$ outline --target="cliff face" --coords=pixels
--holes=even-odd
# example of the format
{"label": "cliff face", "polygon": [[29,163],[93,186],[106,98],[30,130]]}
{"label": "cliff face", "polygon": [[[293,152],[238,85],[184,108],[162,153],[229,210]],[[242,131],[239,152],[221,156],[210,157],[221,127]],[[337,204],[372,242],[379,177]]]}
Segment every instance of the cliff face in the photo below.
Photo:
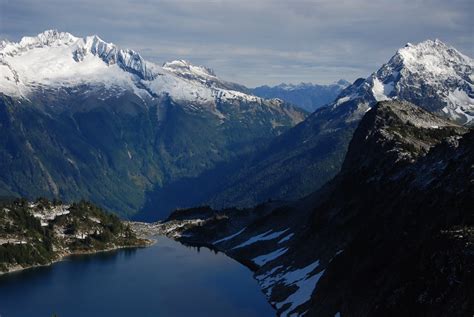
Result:
{"label": "cliff face", "polygon": [[306,234],[307,239],[322,243],[334,234],[343,235],[339,247],[342,251],[332,260],[312,297],[310,309],[316,313],[329,314],[336,307],[344,315],[396,315],[417,314],[440,315],[460,315],[473,311],[472,286],[469,282],[473,278],[472,251],[473,212],[471,208],[473,196],[474,134],[472,130],[460,138],[465,130],[437,118],[407,104],[395,102],[381,104],[363,119],[351,143],[342,171],[332,183],[333,191],[312,211],[312,222]]}
{"label": "cliff face", "polygon": [[[174,234],[185,243],[205,245],[221,250],[255,270],[255,276],[269,300],[280,315],[298,314],[332,316],[338,312],[342,315],[469,315],[474,311],[473,294],[474,215],[471,208],[474,197],[474,132],[433,115],[408,103],[395,101],[380,102],[364,116],[353,137],[341,172],[320,190],[304,199],[292,203],[274,202],[246,210],[200,211],[201,223],[176,230]],[[181,212],[171,216],[170,222],[177,221]],[[190,217],[193,211],[187,211],[186,217]]]}

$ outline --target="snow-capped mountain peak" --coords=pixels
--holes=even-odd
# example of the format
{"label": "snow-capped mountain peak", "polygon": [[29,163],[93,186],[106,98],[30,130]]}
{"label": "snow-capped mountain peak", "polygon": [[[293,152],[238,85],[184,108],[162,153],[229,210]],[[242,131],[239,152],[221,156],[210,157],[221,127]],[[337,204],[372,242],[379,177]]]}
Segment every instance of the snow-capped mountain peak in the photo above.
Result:
{"label": "snow-capped mountain peak", "polygon": [[[199,83],[205,86],[216,90],[220,89],[228,92],[222,95],[229,95],[228,91],[232,91],[231,95],[234,95],[240,99],[242,91],[247,91],[246,87],[235,83],[224,81],[217,76],[213,69],[203,66],[197,66],[192,64],[188,61],[180,59],[182,60],[175,60],[164,63],[162,67],[164,71],[171,73],[177,77]],[[254,96],[247,96],[257,101]]]}
{"label": "snow-capped mountain peak", "polygon": [[84,37],[76,37],[69,33],[49,30],[32,37],[24,37],[17,43],[6,41],[0,42],[0,93],[15,97],[28,98],[38,96],[37,91],[64,89],[87,86],[89,89],[78,89],[84,93],[101,91],[104,98],[115,96],[121,92],[130,91],[143,99],[153,99],[161,95],[166,95],[176,101],[185,101],[187,105],[199,106],[216,113],[219,117],[223,117],[215,108],[217,103],[223,100],[230,101],[243,101],[262,104],[261,98],[242,93],[239,85],[220,80],[212,70],[203,66],[196,66],[184,60],[178,60],[166,63],[161,66],[145,60],[138,52],[130,49],[122,49],[115,44],[106,42],[96,35]]}
{"label": "snow-capped mountain peak", "polygon": [[177,74],[184,77],[189,77],[187,76],[194,77],[194,76],[201,77],[208,77],[217,78],[215,72],[211,69],[207,67],[203,66],[198,66],[192,65],[189,61],[183,60],[175,60],[173,61],[164,63],[163,68],[167,70]]}
{"label": "snow-capped mountain peak", "polygon": [[60,32],[56,30],[47,30],[33,37],[27,36],[23,37],[20,42],[16,43],[8,41],[2,41],[0,48],[1,49],[0,54],[6,54],[13,55],[19,52],[34,48],[42,47],[47,46],[59,46],[70,45],[76,42],[78,38],[69,33],[65,32]]}
{"label": "snow-capped mountain peak", "polygon": [[465,72],[472,71],[473,63],[472,59],[464,55],[455,49],[437,39],[435,40],[427,40],[416,45],[408,44],[399,50],[386,65],[394,68],[404,68],[406,72],[417,73],[423,73],[427,76],[442,76],[445,78],[451,76],[458,76]]}
{"label": "snow-capped mountain peak", "polygon": [[[117,47],[112,43],[107,43],[100,38],[96,35],[92,35],[94,36],[89,36],[83,39],[76,44],[77,46],[75,53],[79,55],[81,48],[85,52],[89,52],[100,57],[109,64],[116,63],[115,58],[118,51]],[[81,61],[81,56],[77,56],[77,61]]]}
{"label": "snow-capped mountain peak", "polygon": [[46,45],[66,45],[75,42],[78,38],[67,32],[60,32],[54,29],[52,30],[48,30],[43,32],[39,34],[35,37],[23,37],[20,43],[22,45],[34,43],[40,43]]}
{"label": "snow-capped mountain peak", "polygon": [[99,57],[108,65],[117,64],[120,68],[133,73],[143,79],[150,80],[154,79],[158,74],[152,70],[154,67],[143,59],[139,53],[129,49],[119,49],[115,44],[106,42],[96,35],[94,35],[78,40],[75,44],[76,48],[73,52],[73,58],[78,62],[83,60],[85,55],[89,53]]}
{"label": "snow-capped mountain peak", "polygon": [[364,106],[360,109],[362,113],[375,102],[393,99],[407,100],[428,110],[465,124],[472,124],[474,117],[474,89],[473,80],[474,60],[441,41],[437,40],[427,40],[417,44],[408,43],[404,47],[399,49],[393,57],[376,72],[363,81],[359,81],[342,92],[335,104],[339,106],[351,101],[357,100]]}

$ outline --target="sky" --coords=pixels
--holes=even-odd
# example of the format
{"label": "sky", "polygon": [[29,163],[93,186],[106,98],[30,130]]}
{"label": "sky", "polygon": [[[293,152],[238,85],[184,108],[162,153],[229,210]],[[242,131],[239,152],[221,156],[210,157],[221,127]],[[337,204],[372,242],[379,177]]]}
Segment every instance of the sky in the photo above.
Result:
{"label": "sky", "polygon": [[342,78],[351,81],[359,77],[366,77],[376,70],[408,42],[417,43],[426,39],[439,39],[453,46],[470,57],[474,57],[474,1],[470,0],[250,0],[76,0],[0,0],[0,39],[18,41],[23,36],[32,36],[50,28],[68,32],[76,36],[98,35],[105,41],[138,51],[145,59],[161,64],[169,60],[182,59],[214,69],[219,77],[251,87],[267,84],[310,82],[317,83],[330,83]]}

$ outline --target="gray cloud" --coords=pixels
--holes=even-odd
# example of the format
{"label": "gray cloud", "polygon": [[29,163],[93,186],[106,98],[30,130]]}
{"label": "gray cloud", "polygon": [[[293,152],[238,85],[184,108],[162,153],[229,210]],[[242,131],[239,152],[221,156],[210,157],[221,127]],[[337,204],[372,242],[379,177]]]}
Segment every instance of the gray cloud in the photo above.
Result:
{"label": "gray cloud", "polygon": [[325,83],[342,78],[350,80],[368,75],[391,57],[397,49],[407,42],[417,42],[430,38],[438,38],[454,46],[469,56],[474,56],[474,22],[470,17],[474,9],[473,0],[401,0],[397,1],[379,0],[292,0],[242,0],[238,1],[224,0],[127,0],[123,1],[103,0],[99,2],[90,0],[67,1],[61,0],[0,0],[0,37],[16,40],[25,35],[34,35],[46,29],[55,28],[81,36],[97,34],[105,40],[141,52],[144,57],[159,63],[172,59],[182,58],[211,67],[223,78],[250,85],[308,81]]}

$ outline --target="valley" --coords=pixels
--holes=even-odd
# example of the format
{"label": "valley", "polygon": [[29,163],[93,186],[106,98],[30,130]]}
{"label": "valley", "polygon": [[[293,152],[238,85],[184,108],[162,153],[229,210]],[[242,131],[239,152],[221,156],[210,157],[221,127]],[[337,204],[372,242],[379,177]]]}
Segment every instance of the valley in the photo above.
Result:
{"label": "valley", "polygon": [[[219,164],[252,153],[268,140],[300,122],[307,116],[307,112],[278,100],[267,100],[232,90],[232,84],[219,80],[211,70],[177,61],[160,66],[146,61],[136,52],[122,49],[95,36],[77,38],[68,33],[50,30],[33,37],[26,37],[18,43],[2,43],[0,51],[1,68],[5,75],[0,78],[1,98],[0,127],[4,136],[2,140],[1,194],[5,196],[18,196],[33,199],[40,196],[70,200],[85,198],[125,216],[130,216],[144,206],[147,192],[183,178],[195,177]],[[58,60],[67,67],[55,73],[57,77],[48,77]],[[36,58],[45,59],[45,63],[35,64]]]}
{"label": "valley", "polygon": [[[34,314],[69,316],[97,315],[242,316],[394,316],[406,315],[469,316],[474,312],[474,264],[474,152],[474,59],[438,39],[403,45],[366,77],[325,85],[312,83],[267,85],[252,88],[220,78],[213,69],[179,58],[160,64],[131,49],[108,42],[97,35],[79,36],[53,29],[15,41],[0,41],[0,262],[0,315],[23,316]],[[23,288],[33,307],[18,307],[24,299]],[[85,309],[75,309],[75,302],[88,303]]]}

